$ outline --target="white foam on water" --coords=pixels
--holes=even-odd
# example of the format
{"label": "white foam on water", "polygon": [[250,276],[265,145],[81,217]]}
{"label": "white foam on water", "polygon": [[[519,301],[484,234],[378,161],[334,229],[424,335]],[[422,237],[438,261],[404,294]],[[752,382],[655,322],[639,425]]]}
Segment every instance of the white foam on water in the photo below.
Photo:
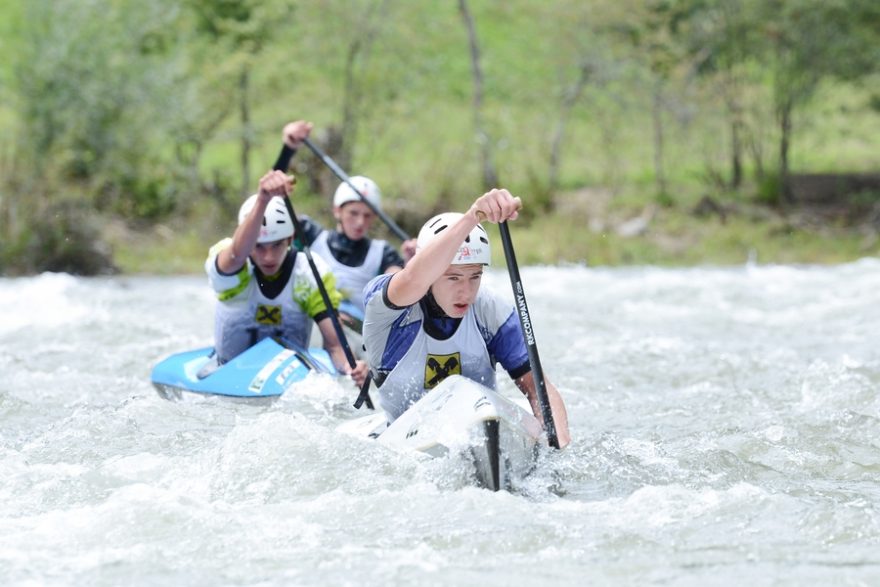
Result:
{"label": "white foam on water", "polygon": [[[149,370],[163,355],[211,343],[213,299],[203,277],[85,279],[53,274],[0,281],[0,560],[6,584],[224,584],[281,585],[462,584],[488,587],[515,584],[872,584],[880,582],[880,395],[880,260],[868,259],[841,266],[762,266],[693,269],[552,267],[520,268],[544,368],[566,399],[574,443],[563,452],[542,452],[537,470],[512,493],[475,489],[465,459],[423,459],[336,432],[337,425],[367,413],[351,408],[357,391],[352,383],[315,375],[278,400],[253,404],[221,398],[192,397],[176,403],[161,399],[149,384]],[[510,291],[505,269],[493,267],[484,278],[488,287]],[[516,387],[499,371],[499,389],[513,395]]]}
{"label": "white foam on water", "polygon": [[78,279],[67,274],[45,273],[35,277],[15,279],[0,279],[0,336],[11,334],[25,327],[55,331],[60,328],[77,323],[90,313],[89,300],[77,295]]}

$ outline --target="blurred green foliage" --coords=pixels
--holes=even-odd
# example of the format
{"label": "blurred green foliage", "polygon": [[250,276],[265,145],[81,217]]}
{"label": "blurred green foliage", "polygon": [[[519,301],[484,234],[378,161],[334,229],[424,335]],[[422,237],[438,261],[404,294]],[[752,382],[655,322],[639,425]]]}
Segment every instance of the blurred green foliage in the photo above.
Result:
{"label": "blurred green foliage", "polygon": [[[190,241],[222,237],[241,200],[276,158],[283,123],[300,117],[316,122],[314,138],[351,173],[366,173],[378,181],[386,195],[386,210],[411,230],[430,212],[466,205],[480,191],[480,143],[474,135],[473,89],[466,31],[455,3],[394,0],[28,0],[0,0],[0,130],[6,138],[0,151],[0,272],[38,271],[61,266],[73,272],[113,271],[113,256],[101,241],[115,239],[106,226],[161,227]],[[670,211],[688,209],[702,194],[733,203],[778,204],[789,171],[876,171],[880,130],[876,91],[880,58],[880,4],[873,0],[557,0],[553,2],[470,0],[485,74],[482,117],[501,183],[525,199],[524,225],[559,217],[562,194],[604,190],[611,194],[610,208],[624,214],[655,203]],[[299,208],[329,222],[327,200],[336,182],[313,156],[299,153],[293,171],[311,178],[298,187]],[[599,257],[615,262],[651,260],[652,256],[632,253]],[[586,259],[561,246],[544,261]],[[592,242],[580,224],[569,237]],[[96,255],[104,268],[96,268],[87,257]],[[80,254],[81,262],[58,262]]]}

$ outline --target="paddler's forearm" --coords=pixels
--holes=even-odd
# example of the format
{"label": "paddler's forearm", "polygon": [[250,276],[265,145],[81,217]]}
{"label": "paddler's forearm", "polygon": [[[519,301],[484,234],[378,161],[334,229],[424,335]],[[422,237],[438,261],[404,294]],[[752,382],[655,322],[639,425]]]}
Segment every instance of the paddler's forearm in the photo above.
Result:
{"label": "paddler's forearm", "polygon": [[330,355],[333,363],[339,373],[347,373],[351,370],[347,360],[345,352],[340,344],[337,344],[329,349],[326,349]]}
{"label": "paddler's forearm", "polygon": [[337,335],[329,314],[316,323],[323,339],[323,347],[330,357],[338,372],[343,373],[349,373],[351,369],[347,356]]}
{"label": "paddler's forearm", "polygon": [[[563,399],[554,385],[545,378],[545,387],[548,397],[559,444],[559,448],[563,448],[570,443],[570,435],[568,425],[567,411]],[[543,415],[537,395],[536,384],[530,371],[516,381],[517,386],[521,389],[528,399],[534,415],[544,425]]]}
{"label": "paddler's forearm", "polygon": [[553,384],[546,380],[545,383],[550,403],[554,425],[556,431],[560,449],[565,448],[570,442],[570,434],[568,424],[567,410],[560,394]]}
{"label": "paddler's forearm", "polygon": [[285,172],[289,169],[291,160],[298,150],[291,147],[284,143],[277,159],[272,168],[275,170],[279,170]]}
{"label": "paddler's forearm", "polygon": [[231,245],[219,253],[217,261],[218,267],[221,271],[227,274],[235,273],[243,266],[247,258],[253,250],[259,237],[263,216],[268,202],[261,203],[258,199],[251,213],[242,224],[237,227],[232,239]]}

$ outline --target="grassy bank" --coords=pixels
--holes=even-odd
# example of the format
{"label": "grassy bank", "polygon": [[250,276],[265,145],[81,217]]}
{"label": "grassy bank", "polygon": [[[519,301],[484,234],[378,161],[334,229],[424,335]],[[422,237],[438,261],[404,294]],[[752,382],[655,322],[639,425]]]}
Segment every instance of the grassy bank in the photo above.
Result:
{"label": "grassy bank", "polygon": [[[849,262],[867,256],[880,256],[880,239],[876,231],[827,223],[811,223],[810,216],[802,214],[781,215],[759,208],[735,211],[725,216],[696,217],[691,211],[672,207],[643,210],[629,208],[606,211],[602,216],[569,207],[552,213],[511,223],[511,232],[519,263],[523,265],[575,263],[593,266],[650,265],[671,266],[708,265],[739,265],[749,262],[765,263],[824,264]],[[117,227],[108,234],[118,267],[125,273],[172,274],[200,274],[208,247],[233,229],[230,223],[213,219],[198,225],[187,223],[177,226],[162,224],[141,233]],[[493,263],[503,267],[504,260],[497,229],[488,227],[493,244]],[[622,234],[628,230],[637,230],[638,234]],[[393,243],[394,237],[384,236]]]}

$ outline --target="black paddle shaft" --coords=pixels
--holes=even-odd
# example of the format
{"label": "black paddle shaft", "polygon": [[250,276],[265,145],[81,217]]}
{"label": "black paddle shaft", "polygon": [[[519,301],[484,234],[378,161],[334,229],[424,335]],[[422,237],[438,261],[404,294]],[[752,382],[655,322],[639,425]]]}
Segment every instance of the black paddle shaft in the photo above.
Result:
{"label": "black paddle shaft", "polygon": [[[285,195],[284,199],[287,210],[291,218],[294,228],[295,235],[299,235],[303,246],[303,251],[306,256],[323,301],[327,309],[330,318],[340,343],[346,356],[347,361],[353,370],[356,366],[356,362],[353,354],[349,346],[337,314],[332,304],[323,282],[322,278],[311,254],[309,242],[307,243],[300,223],[289,197]],[[279,161],[281,161],[285,154],[285,148],[279,156]],[[274,169],[279,170],[279,163],[276,162]]]}
{"label": "black paddle shaft", "polygon": [[[294,226],[294,233],[301,235],[303,250],[307,258],[311,270],[339,341],[342,347],[350,368],[355,369],[356,361],[346,337],[336,310],[332,304],[322,278],[311,254],[310,246],[306,241],[301,225],[289,197],[285,195],[284,199],[286,207]],[[371,376],[369,372],[358,398],[361,403],[366,402],[368,409],[375,409],[367,391],[370,384]],[[278,161],[281,161],[285,154],[283,149]],[[275,170],[280,166],[276,162]]]}
{"label": "black paddle shaft", "polygon": [[[356,362],[346,338],[337,314],[332,304],[323,282],[322,277],[315,263],[310,250],[310,246],[304,242],[303,245],[303,251],[306,256],[320,293],[326,307],[330,318],[343,349],[350,367],[355,368]],[[294,225],[294,230],[296,234],[303,234],[301,226],[290,201],[289,197],[284,197],[286,206]]]}
{"label": "black paddle shaft", "polygon": [[[353,370],[356,366],[356,361],[346,337],[337,313],[331,302],[329,295],[324,285],[323,280],[311,254],[310,247],[303,238],[303,249],[322,298],[326,307],[333,326],[349,365]],[[285,203],[292,220],[296,234],[303,234],[299,221],[296,215],[289,197],[285,196]],[[365,393],[369,386],[371,377],[368,373],[359,397],[365,396],[364,400],[369,409],[374,409],[371,398]]]}
{"label": "black paddle shaft", "polygon": [[531,320],[523,287],[507,222],[503,221],[499,225],[503,246],[517,311],[525,340],[531,369],[549,443],[554,448],[559,448],[559,443],[548,395],[544,376],[532,327]]}
{"label": "black paddle shaft", "polygon": [[351,187],[360,198],[388,227],[395,235],[403,241],[410,240],[409,235],[381,210],[375,206],[361,194],[359,189],[352,183],[348,175],[328,156],[318,147],[311,142],[308,138],[304,138],[304,143],[312,150],[314,154],[324,162],[339,179]]}

